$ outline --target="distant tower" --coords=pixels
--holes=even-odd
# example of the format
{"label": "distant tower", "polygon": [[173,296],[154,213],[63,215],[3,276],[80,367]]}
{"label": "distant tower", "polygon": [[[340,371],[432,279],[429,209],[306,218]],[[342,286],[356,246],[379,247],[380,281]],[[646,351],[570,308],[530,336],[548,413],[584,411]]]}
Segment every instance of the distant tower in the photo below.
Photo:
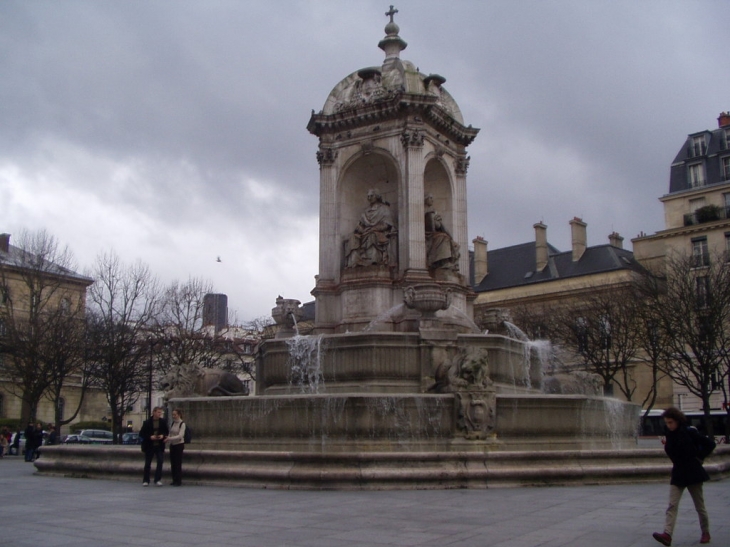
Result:
{"label": "distant tower", "polygon": [[209,293],[204,296],[203,317],[203,326],[214,326],[216,332],[217,332],[227,327],[227,295],[223,294],[215,294]]}

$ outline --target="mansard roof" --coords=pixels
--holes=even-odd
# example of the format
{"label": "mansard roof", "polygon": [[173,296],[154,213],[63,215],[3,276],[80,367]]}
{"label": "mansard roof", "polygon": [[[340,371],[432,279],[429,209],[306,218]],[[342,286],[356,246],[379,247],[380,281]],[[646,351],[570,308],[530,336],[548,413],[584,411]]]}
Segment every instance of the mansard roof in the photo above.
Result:
{"label": "mansard roof", "polygon": [[730,154],[730,147],[728,136],[730,132],[730,127],[726,126],[713,130],[706,130],[688,135],[684,143],[677,154],[670,168],[670,177],[669,194],[697,188],[691,185],[688,173],[688,165],[703,164],[705,180],[703,186],[728,183],[728,180],[723,178],[720,159]]}
{"label": "mansard roof", "polygon": [[493,250],[487,253],[488,274],[474,289],[477,293],[554,281],[561,279],[594,275],[608,272],[625,270],[642,271],[641,267],[630,251],[607,244],[587,248],[579,261],[572,261],[572,251],[562,252],[548,243],[548,265],[540,272],[536,271],[536,246],[535,241]]}
{"label": "mansard roof", "polygon": [[7,252],[0,247],[0,267],[18,271],[26,270],[33,268],[49,276],[56,276],[64,279],[68,281],[88,285],[92,284],[95,281],[91,278],[78,273],[54,263],[46,263],[42,264],[38,262],[39,257],[21,249],[9,243]]}

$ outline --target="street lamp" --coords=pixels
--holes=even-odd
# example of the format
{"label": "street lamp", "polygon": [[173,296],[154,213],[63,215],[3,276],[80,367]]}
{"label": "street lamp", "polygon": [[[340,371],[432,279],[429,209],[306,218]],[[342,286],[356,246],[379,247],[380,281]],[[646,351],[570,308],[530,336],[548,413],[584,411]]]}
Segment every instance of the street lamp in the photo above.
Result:
{"label": "street lamp", "polygon": [[152,337],[148,341],[148,372],[147,401],[146,418],[149,420],[151,416],[152,389],[153,364],[152,349]]}

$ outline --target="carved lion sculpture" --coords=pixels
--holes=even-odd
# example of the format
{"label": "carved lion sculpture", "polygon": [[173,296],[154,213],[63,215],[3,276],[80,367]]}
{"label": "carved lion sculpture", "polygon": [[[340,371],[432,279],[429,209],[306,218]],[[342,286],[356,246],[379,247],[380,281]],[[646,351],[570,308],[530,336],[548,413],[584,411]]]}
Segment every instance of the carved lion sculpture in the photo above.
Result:
{"label": "carved lion sculpture", "polygon": [[244,396],[249,394],[247,387],[235,374],[218,369],[208,369],[201,367],[187,369],[179,367],[169,372],[160,382],[160,388],[165,391],[168,399],[184,397],[211,396]]}
{"label": "carved lion sculpture", "polygon": [[479,390],[487,388],[492,383],[489,377],[488,355],[486,351],[480,348],[462,348],[452,359],[439,365],[435,373],[436,383],[429,390],[443,393],[464,390]]}

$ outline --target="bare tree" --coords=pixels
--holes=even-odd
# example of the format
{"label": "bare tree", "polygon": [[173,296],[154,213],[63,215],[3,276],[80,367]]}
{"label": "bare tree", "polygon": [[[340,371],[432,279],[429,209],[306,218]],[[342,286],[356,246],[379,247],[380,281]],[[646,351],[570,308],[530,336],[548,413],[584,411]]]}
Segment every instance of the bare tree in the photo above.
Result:
{"label": "bare tree", "polygon": [[221,330],[203,324],[203,312],[205,295],[213,292],[212,283],[196,278],[192,278],[183,283],[176,281],[169,285],[164,293],[161,317],[155,339],[153,350],[157,373],[165,373],[171,369],[189,366],[200,366],[208,368],[220,368],[236,374],[244,374],[253,375],[246,356],[252,352],[245,345],[250,342],[237,338],[238,329],[234,327]]}
{"label": "bare tree", "polygon": [[70,313],[64,313],[75,308],[82,313],[86,287],[90,280],[73,272],[73,256],[67,247],[61,248],[56,239],[44,230],[34,232],[21,232],[16,243],[0,256],[0,319],[3,335],[0,339],[0,350],[3,354],[2,373],[8,380],[9,388],[24,401],[21,416],[22,421],[35,420],[39,402],[53,382],[53,363],[59,352],[66,349],[53,338],[55,331],[66,328],[71,320]]}
{"label": "bare tree", "polygon": [[104,391],[111,410],[114,438],[114,442],[118,443],[124,415],[144,390],[148,369],[149,332],[157,324],[159,310],[159,295],[158,284],[147,266],[139,262],[129,266],[123,265],[116,254],[111,252],[98,256],[93,272],[96,280],[89,290],[90,299],[88,317],[90,344],[93,349],[89,356],[92,366],[91,372],[94,383]]}
{"label": "bare tree", "polygon": [[645,278],[641,287],[644,296],[651,305],[652,313],[664,345],[665,358],[662,368],[673,380],[701,399],[709,434],[713,434],[710,416],[710,397],[714,391],[723,387],[728,378],[728,348],[730,344],[730,269],[724,255],[716,254],[699,260],[697,256],[675,255],[666,258],[663,271],[652,277]]}
{"label": "bare tree", "polygon": [[630,372],[632,364],[636,361],[640,348],[637,336],[637,326],[636,321],[638,304],[636,295],[630,287],[622,286],[598,292],[558,312],[557,333],[561,343],[578,357],[584,370],[599,375],[603,380],[605,393],[611,393],[615,384],[627,400],[632,402],[637,386]]}
{"label": "bare tree", "polygon": [[[62,426],[70,423],[76,418],[82,407],[89,383],[88,363],[85,357],[87,353],[86,341],[85,301],[80,301],[73,307],[61,306],[56,311],[57,318],[48,322],[40,353],[48,375],[48,388],[45,395],[53,404],[54,412],[54,423],[59,434]],[[65,407],[64,388],[73,386],[80,391],[75,409],[68,415]]]}
{"label": "bare tree", "polygon": [[260,316],[244,323],[244,328],[259,333],[261,337],[265,339],[275,337],[275,329],[276,323],[272,316]]}

